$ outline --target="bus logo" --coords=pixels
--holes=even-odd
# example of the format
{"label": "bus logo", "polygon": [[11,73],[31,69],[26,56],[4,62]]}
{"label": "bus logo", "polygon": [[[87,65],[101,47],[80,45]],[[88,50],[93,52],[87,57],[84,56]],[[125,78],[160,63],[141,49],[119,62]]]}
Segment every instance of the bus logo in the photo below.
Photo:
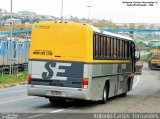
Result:
{"label": "bus logo", "polygon": [[45,70],[46,68],[47,72],[42,72],[42,78],[45,79],[50,79],[63,80],[67,80],[67,77],[63,77],[65,76],[67,67],[71,67],[72,64],[71,63],[67,63],[57,62],[49,61],[45,63]]}
{"label": "bus logo", "polygon": [[39,29],[39,26],[38,25],[34,25],[35,30],[36,29]]}

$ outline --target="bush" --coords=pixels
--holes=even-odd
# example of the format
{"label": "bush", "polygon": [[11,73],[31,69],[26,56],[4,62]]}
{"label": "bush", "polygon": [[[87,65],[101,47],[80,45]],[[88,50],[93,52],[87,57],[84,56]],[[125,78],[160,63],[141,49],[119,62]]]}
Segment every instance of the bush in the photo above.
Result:
{"label": "bush", "polygon": [[19,72],[19,74],[12,74],[10,77],[10,74],[0,75],[0,85],[3,84],[8,84],[22,82],[27,80],[27,73],[28,75],[27,71],[23,71],[25,72]]}
{"label": "bush", "polygon": [[148,55],[141,55],[140,59],[143,61],[146,61],[147,63],[148,59]]}

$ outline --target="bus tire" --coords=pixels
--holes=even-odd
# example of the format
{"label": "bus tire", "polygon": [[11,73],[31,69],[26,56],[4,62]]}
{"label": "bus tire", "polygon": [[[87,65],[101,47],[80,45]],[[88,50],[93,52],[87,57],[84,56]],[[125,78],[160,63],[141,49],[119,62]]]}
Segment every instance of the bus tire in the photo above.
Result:
{"label": "bus tire", "polygon": [[149,67],[151,70],[151,63],[149,61]]}
{"label": "bus tire", "polygon": [[125,88],[125,92],[121,94],[122,97],[126,97],[127,95],[127,93],[129,89],[130,83],[130,79],[129,79],[126,84]]}
{"label": "bus tire", "polygon": [[148,62],[148,67],[150,70],[150,62]]}
{"label": "bus tire", "polygon": [[103,91],[102,100],[100,102],[101,104],[105,104],[107,102],[108,98],[108,89],[107,85],[105,85]]}
{"label": "bus tire", "polygon": [[153,67],[150,61],[149,63],[149,67],[152,71],[153,69]]}

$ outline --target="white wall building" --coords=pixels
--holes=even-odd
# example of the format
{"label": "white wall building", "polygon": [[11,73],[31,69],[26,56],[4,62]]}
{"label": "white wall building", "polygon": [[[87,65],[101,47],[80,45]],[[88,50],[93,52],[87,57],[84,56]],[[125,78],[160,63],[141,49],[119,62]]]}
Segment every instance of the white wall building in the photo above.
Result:
{"label": "white wall building", "polygon": [[2,9],[0,9],[0,18],[2,15]]}
{"label": "white wall building", "polygon": [[7,11],[3,9],[0,9],[0,17],[6,16],[9,15]]}
{"label": "white wall building", "polygon": [[29,18],[33,18],[37,15],[35,14],[37,13],[28,11],[24,10],[26,11],[19,11],[17,12],[17,16],[23,19]]}
{"label": "white wall building", "polygon": [[13,19],[7,19],[4,23],[5,26],[10,26],[11,22],[12,24],[13,25],[20,25],[21,24],[21,20],[20,19],[16,19],[12,18]]}

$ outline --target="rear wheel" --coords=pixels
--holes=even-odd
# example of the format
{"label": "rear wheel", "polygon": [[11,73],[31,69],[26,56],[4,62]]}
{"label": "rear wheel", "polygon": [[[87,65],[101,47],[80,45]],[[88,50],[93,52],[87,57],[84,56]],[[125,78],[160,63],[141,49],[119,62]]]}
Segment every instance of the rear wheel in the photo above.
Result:
{"label": "rear wheel", "polygon": [[153,69],[153,67],[151,63],[149,61],[149,67],[152,71]]}
{"label": "rear wheel", "polygon": [[148,68],[150,68],[150,62],[148,62]]}
{"label": "rear wheel", "polygon": [[105,86],[103,90],[102,100],[100,101],[103,105],[104,104],[107,102],[108,98],[108,88],[105,84]]}
{"label": "rear wheel", "polygon": [[127,96],[127,93],[129,89],[129,82],[128,80],[125,88],[125,92],[120,95],[124,97]]}
{"label": "rear wheel", "polygon": [[153,64],[152,66],[151,64],[150,69],[153,70],[154,68]]}

